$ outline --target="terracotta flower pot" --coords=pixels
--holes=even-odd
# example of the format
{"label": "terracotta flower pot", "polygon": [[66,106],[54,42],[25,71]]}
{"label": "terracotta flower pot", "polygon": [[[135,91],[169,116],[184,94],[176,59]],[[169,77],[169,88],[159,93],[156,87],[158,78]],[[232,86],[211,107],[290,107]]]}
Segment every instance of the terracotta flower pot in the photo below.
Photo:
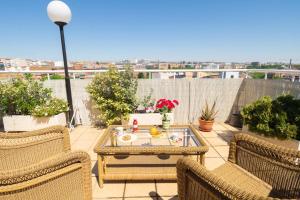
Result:
{"label": "terracotta flower pot", "polygon": [[201,131],[206,132],[210,132],[212,129],[214,121],[204,121],[206,120],[199,119],[199,127]]}

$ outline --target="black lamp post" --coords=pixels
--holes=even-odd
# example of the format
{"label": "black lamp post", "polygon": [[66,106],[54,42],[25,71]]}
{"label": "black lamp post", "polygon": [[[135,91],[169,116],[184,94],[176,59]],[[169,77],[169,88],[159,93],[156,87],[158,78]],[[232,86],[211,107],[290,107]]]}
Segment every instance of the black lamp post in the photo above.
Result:
{"label": "black lamp post", "polygon": [[72,120],[73,115],[74,111],[73,112],[72,94],[71,89],[70,78],[68,70],[68,66],[66,50],[64,34],[64,26],[68,24],[71,21],[72,15],[70,8],[63,2],[58,0],[52,0],[48,5],[47,9],[48,15],[51,21],[60,27],[59,28],[60,32],[62,49],[64,64],[65,78],[65,82],[67,98],[69,109],[68,116],[68,120],[69,126],[75,124],[75,120]]}

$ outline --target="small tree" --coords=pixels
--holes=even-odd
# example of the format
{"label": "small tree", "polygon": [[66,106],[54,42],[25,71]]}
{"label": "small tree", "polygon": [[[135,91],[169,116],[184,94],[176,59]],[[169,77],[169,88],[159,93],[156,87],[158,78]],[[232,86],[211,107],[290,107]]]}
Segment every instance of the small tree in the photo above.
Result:
{"label": "small tree", "polygon": [[100,113],[99,117],[101,121],[108,125],[119,123],[121,122],[122,118],[126,119],[137,107],[136,93],[137,87],[137,81],[133,77],[133,71],[130,66],[126,66],[124,72],[120,72],[114,67],[110,67],[106,73],[97,74],[89,85],[88,84],[87,90],[96,104],[96,108],[99,109]]}

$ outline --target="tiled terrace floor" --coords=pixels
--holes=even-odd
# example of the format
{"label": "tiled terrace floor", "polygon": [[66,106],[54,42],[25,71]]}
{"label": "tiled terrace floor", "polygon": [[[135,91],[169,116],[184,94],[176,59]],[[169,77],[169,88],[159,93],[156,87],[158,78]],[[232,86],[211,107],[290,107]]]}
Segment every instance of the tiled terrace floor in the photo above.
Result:
{"label": "tiled terrace floor", "polygon": [[[176,182],[162,182],[158,181],[144,182],[128,182],[123,181],[117,182],[105,182],[104,188],[100,189],[98,185],[97,178],[98,173],[97,170],[97,157],[93,150],[93,149],[104,130],[88,126],[78,126],[70,133],[72,150],[84,150],[90,154],[92,161],[92,175],[93,197],[94,200],[146,200],[177,200],[177,186]],[[229,149],[228,143],[233,136],[233,132],[238,130],[224,123],[216,123],[212,132],[208,133],[201,132],[201,134],[209,146],[209,150],[206,154],[205,164],[208,169],[212,170],[224,163],[227,160]]]}

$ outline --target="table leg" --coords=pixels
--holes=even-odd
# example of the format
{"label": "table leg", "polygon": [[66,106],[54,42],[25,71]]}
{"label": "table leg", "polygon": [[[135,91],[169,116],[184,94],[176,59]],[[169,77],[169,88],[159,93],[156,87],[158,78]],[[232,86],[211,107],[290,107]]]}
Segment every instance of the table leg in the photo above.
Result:
{"label": "table leg", "polygon": [[205,154],[200,154],[200,164],[205,165]]}
{"label": "table leg", "polygon": [[104,159],[103,156],[99,155],[98,156],[98,175],[99,187],[102,188],[103,188],[103,184],[104,182],[103,178],[104,172],[104,162],[103,164]]}

